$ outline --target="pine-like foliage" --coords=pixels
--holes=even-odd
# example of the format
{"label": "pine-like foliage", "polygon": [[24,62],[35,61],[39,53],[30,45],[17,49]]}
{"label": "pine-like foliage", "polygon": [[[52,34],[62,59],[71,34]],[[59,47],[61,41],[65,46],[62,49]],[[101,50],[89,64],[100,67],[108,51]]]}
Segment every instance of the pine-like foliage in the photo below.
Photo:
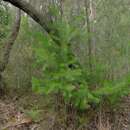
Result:
{"label": "pine-like foliage", "polygon": [[[54,24],[50,25],[53,31],[48,35],[44,34],[40,32],[35,32],[31,33],[37,42],[37,43],[34,44],[35,58],[36,61],[34,65],[33,64],[34,68],[42,68],[40,74],[42,75],[39,77],[34,77],[32,78],[33,90],[39,93],[52,94],[61,93],[64,98],[65,102],[71,103],[76,107],[79,109],[86,109],[92,106],[90,105],[93,104],[99,104],[102,100],[106,99],[110,101],[112,103],[116,101],[121,97],[128,94],[130,90],[129,87],[129,78],[126,78],[119,81],[114,82],[114,83],[111,81],[107,81],[103,79],[98,79],[100,74],[100,72],[105,68],[100,68],[97,63],[97,65],[95,68],[96,71],[91,74],[88,70],[88,74],[85,67],[79,62],[78,57],[75,56],[72,50],[72,44],[74,39],[77,38],[82,39],[80,40],[85,40],[86,34],[86,30],[77,28],[69,24],[69,23],[62,19],[63,20],[57,20]],[[96,83],[95,82],[101,85],[93,88],[92,83]]]}

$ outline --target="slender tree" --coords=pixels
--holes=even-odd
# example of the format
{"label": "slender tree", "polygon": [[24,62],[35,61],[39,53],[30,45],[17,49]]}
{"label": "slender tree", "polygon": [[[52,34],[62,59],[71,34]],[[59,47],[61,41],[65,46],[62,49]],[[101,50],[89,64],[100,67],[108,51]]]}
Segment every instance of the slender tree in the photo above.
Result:
{"label": "slender tree", "polygon": [[88,49],[89,63],[89,67],[91,73],[92,71],[92,44],[91,31],[91,27],[90,14],[91,8],[90,10],[91,6],[90,8],[91,3],[90,5],[90,0],[86,0],[84,1],[85,3],[86,16],[87,30],[89,36],[88,37]]}
{"label": "slender tree", "polygon": [[18,35],[20,27],[21,16],[21,12],[20,9],[17,8],[16,11],[16,16],[14,24],[12,28],[11,33],[3,47],[4,53],[3,51],[3,56],[2,60],[0,64],[0,88],[2,84],[2,74],[6,68],[7,64],[8,65],[10,54],[12,47],[13,46],[16,39]]}

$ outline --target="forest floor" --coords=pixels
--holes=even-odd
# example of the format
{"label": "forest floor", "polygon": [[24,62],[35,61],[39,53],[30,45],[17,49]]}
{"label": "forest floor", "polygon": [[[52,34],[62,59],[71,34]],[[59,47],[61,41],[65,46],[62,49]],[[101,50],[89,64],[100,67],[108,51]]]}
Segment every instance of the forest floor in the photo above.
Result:
{"label": "forest floor", "polygon": [[[49,130],[53,127],[56,114],[53,110],[53,102],[50,102],[51,100],[44,96],[37,95],[32,93],[28,94],[25,94],[20,96],[18,95],[5,96],[5,97],[0,99],[0,130]],[[130,96],[129,96],[124,99],[123,100],[121,106],[120,104],[116,111],[115,124],[116,126],[117,124],[118,128],[117,130],[130,130]]]}
{"label": "forest floor", "polygon": [[39,95],[32,94],[32,93],[27,95],[23,95],[19,97],[15,95],[16,96],[8,96],[10,97],[5,96],[4,98],[0,99],[0,130],[48,130],[51,126],[53,122],[53,115],[55,115],[51,113],[52,111],[53,110],[49,111],[50,106],[47,105],[50,104],[46,101],[49,101],[44,97]]}

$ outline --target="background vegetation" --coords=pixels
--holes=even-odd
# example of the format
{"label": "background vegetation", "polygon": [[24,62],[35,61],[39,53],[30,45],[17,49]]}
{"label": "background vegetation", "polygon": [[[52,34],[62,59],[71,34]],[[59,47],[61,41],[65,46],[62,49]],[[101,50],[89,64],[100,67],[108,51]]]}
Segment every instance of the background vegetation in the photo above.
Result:
{"label": "background vegetation", "polygon": [[[28,0],[32,7],[41,13],[46,24],[49,28],[49,34],[44,28],[40,26],[22,11],[20,30],[19,34],[11,50],[8,64],[2,75],[5,85],[6,95],[14,95],[14,92],[18,92],[18,97],[25,94],[29,95],[34,93],[44,98],[46,105],[49,102],[48,110],[51,106],[51,111],[56,112],[55,122],[53,128],[57,130],[62,128],[69,130],[81,129],[85,130],[90,129],[98,129],[103,130],[103,127],[108,127],[108,121],[112,130],[117,130],[118,123],[111,118],[117,120],[115,112],[121,104],[123,98],[129,95],[130,89],[129,87],[130,83],[130,74],[129,76],[130,68],[130,37],[129,39],[130,32],[129,28],[130,24],[130,15],[129,0],[105,0],[63,0],[37,0],[39,1],[32,0]],[[13,22],[15,11],[13,6],[0,0],[0,32],[1,64],[4,51],[3,46],[11,31],[11,27]],[[39,111],[35,109],[31,109],[28,113],[35,121],[39,116]],[[94,126],[97,128],[92,128],[90,124],[94,122]],[[102,122],[105,125],[101,125]]]}

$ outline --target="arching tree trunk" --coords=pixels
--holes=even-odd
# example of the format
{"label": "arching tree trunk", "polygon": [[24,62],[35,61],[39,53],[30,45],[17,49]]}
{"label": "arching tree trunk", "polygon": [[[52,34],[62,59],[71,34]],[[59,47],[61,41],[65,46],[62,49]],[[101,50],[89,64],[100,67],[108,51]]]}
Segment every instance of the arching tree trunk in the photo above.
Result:
{"label": "arching tree trunk", "polygon": [[46,32],[50,32],[50,29],[48,27],[47,23],[46,23],[44,18],[42,12],[35,9],[32,5],[33,4],[31,4],[25,0],[2,0],[8,2],[19,8],[29,15],[31,17],[39,24],[43,27],[43,30],[44,28]]}
{"label": "arching tree trunk", "polygon": [[16,15],[14,24],[12,28],[11,33],[3,47],[3,55],[2,60],[0,64],[0,89],[1,89],[3,85],[2,80],[2,74],[6,68],[8,64],[11,50],[14,43],[16,39],[19,32],[20,26],[21,17],[21,13],[20,9],[17,8],[16,11]]}

